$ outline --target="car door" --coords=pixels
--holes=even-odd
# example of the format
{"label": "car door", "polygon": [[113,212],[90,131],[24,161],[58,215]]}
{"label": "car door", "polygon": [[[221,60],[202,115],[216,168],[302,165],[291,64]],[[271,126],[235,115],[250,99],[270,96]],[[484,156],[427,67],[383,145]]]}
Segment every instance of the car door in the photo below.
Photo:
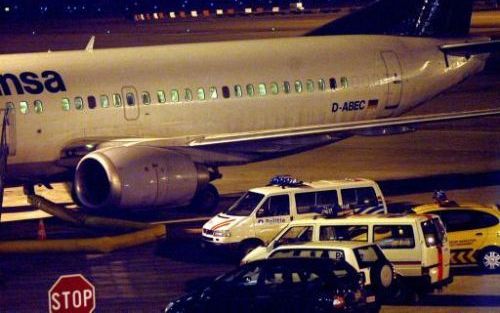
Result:
{"label": "car door", "polygon": [[281,195],[276,195],[268,197],[257,211],[256,216],[255,230],[256,236],[268,244],[278,233],[280,231],[289,224],[291,220],[290,215],[290,200],[288,194]]}
{"label": "car door", "polygon": [[398,272],[405,276],[420,276],[422,271],[422,256],[421,243],[415,240],[415,234],[417,234],[417,229],[411,224],[382,224],[373,226],[373,242],[379,245],[385,255],[393,264]]}
{"label": "car door", "polygon": [[307,296],[305,292],[305,285],[302,279],[303,272],[307,272],[307,269],[292,265],[274,264],[272,266],[268,264],[265,268],[263,276],[259,281],[259,285],[256,291],[255,304],[256,312],[291,313],[305,312],[304,304]]}
{"label": "car door", "polygon": [[254,313],[256,308],[255,305],[256,304],[255,299],[259,277],[261,276],[263,267],[259,264],[254,264],[245,267],[241,270],[236,270],[233,275],[227,275],[212,286],[212,287],[206,294],[207,303],[203,306],[203,312],[217,312],[240,313]]}
{"label": "car door", "polygon": [[487,236],[488,228],[496,225],[498,219],[484,212],[464,209],[444,209],[446,210],[433,211],[428,213],[436,214],[440,216],[447,230],[451,251],[451,264],[467,264],[476,263],[475,254],[477,250],[482,248],[485,244]]}

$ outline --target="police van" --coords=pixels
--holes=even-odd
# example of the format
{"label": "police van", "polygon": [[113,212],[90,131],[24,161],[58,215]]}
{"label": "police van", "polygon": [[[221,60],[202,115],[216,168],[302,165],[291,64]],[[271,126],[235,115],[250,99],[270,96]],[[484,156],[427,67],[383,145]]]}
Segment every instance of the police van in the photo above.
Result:
{"label": "police van", "polygon": [[268,186],[250,189],[227,210],[215,216],[203,225],[202,234],[203,244],[205,245],[237,248],[242,257],[259,245],[266,245],[285,227],[292,221],[313,217],[326,210],[341,215],[346,213],[355,214],[370,214],[387,213],[387,207],[381,191],[376,182],[366,179],[323,180],[311,182],[302,182],[288,176],[280,176],[272,179]]}
{"label": "police van", "polygon": [[382,250],[387,258],[394,266],[399,281],[403,283],[403,287],[413,289],[421,293],[445,286],[452,282],[452,276],[450,276],[450,248],[445,228],[438,215],[427,214],[389,214],[376,216],[366,215],[351,216],[346,218],[332,217],[319,217],[292,222],[276,236],[274,240],[266,247],[259,247],[250,252],[241,262],[244,263],[268,257],[278,246],[307,242],[330,243],[334,246],[340,241],[352,241],[377,244]]}

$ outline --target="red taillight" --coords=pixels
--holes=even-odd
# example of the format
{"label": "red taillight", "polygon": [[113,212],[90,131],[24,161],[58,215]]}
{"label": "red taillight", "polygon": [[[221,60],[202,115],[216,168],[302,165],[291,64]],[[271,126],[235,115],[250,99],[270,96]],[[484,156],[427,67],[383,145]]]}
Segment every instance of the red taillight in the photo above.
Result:
{"label": "red taillight", "polygon": [[344,309],[346,304],[345,301],[344,297],[340,295],[334,295],[333,300],[333,307],[336,309]]}

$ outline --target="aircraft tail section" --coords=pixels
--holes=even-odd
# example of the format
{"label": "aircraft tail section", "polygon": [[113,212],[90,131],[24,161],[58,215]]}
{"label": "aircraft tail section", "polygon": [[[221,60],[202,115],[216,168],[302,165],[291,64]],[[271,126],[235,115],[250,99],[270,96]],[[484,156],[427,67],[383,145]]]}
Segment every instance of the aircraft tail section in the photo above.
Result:
{"label": "aircraft tail section", "polygon": [[342,17],[306,34],[308,36],[333,35],[366,34],[394,35],[424,37],[465,37],[469,32],[473,0],[376,0],[368,6],[352,14]]}

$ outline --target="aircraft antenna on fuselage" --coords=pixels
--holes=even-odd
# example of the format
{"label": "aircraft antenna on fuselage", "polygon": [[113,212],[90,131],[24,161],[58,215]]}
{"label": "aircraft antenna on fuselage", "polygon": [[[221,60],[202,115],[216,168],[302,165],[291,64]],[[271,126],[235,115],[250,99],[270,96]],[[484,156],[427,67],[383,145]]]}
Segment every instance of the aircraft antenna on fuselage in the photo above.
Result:
{"label": "aircraft antenna on fuselage", "polygon": [[93,34],[90,39],[85,49],[85,51],[89,52],[93,52],[93,49],[95,40],[95,36]]}

